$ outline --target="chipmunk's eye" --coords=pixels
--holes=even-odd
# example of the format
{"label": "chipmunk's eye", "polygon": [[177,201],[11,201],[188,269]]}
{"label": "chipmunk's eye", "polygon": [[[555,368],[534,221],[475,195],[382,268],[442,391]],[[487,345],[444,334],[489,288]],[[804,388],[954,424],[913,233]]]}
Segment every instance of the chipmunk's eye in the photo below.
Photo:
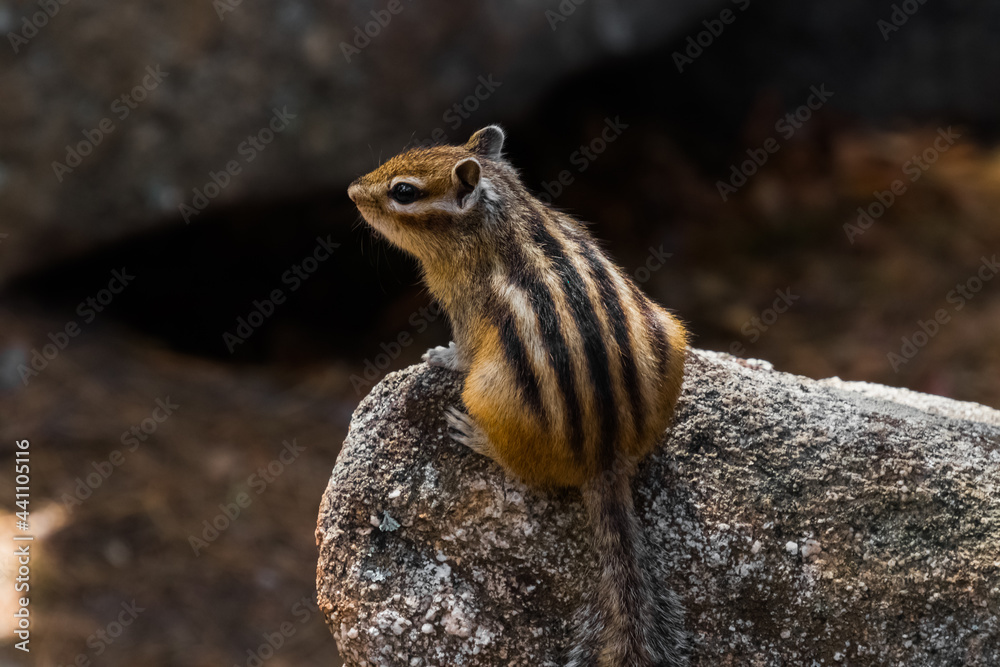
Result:
{"label": "chipmunk's eye", "polygon": [[408,204],[418,199],[421,193],[414,185],[404,182],[399,182],[390,189],[389,196],[394,200],[402,204]]}

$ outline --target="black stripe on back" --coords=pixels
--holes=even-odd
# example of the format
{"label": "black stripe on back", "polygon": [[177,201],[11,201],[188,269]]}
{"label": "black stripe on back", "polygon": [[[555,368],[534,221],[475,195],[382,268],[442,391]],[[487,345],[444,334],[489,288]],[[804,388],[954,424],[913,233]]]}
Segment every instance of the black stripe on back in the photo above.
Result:
{"label": "black stripe on back", "polygon": [[500,299],[493,296],[494,304],[490,310],[496,314],[495,322],[506,359],[512,368],[519,388],[528,407],[545,423],[546,416],[542,402],[538,380],[533,369],[530,364],[524,344],[519,334],[513,314],[509,306]]}
{"label": "black stripe on back", "polygon": [[598,455],[602,469],[608,469],[613,465],[618,429],[618,413],[612,385],[607,351],[597,315],[589,298],[582,278],[565,253],[561,243],[545,228],[542,219],[535,217],[532,222],[532,240],[542,248],[561,278],[565,296],[581,337],[595,395],[596,408],[601,424],[601,432]]}
{"label": "black stripe on back", "polygon": [[568,423],[570,431],[570,447],[578,460],[582,459],[583,443],[582,411],[580,405],[568,347],[562,334],[554,301],[549,288],[542,282],[534,269],[528,263],[520,247],[512,243],[507,250],[510,263],[508,268],[513,284],[527,294],[532,308],[539,322],[543,345],[545,346],[549,362],[555,373],[558,385],[566,406]]}
{"label": "black stripe on back", "polygon": [[628,394],[630,402],[630,410],[633,417],[636,434],[643,434],[645,413],[643,406],[637,368],[633,354],[629,327],[617,289],[597,251],[592,245],[582,240],[577,241],[583,255],[587,261],[593,278],[597,286],[618,346],[623,383]]}

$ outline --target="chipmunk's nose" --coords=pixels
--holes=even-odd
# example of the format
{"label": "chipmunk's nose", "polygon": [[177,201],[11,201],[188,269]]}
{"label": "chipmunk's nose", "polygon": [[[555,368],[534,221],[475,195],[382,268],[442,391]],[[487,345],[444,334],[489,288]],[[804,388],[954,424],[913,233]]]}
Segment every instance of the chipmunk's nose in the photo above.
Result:
{"label": "chipmunk's nose", "polygon": [[361,194],[361,187],[359,183],[355,180],[349,187],[347,192],[349,197],[353,202],[357,203],[358,199]]}

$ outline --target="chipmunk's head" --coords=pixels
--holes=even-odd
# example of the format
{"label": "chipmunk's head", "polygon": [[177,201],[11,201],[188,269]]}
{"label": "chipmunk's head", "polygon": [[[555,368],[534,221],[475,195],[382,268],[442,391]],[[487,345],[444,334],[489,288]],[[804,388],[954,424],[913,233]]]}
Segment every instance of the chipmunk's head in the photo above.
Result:
{"label": "chipmunk's head", "polygon": [[473,244],[476,238],[482,235],[499,208],[500,194],[513,171],[500,156],[505,136],[500,126],[492,125],[475,132],[465,145],[411,149],[393,158],[351,184],[347,192],[368,223],[391,242],[425,262],[438,261]]}

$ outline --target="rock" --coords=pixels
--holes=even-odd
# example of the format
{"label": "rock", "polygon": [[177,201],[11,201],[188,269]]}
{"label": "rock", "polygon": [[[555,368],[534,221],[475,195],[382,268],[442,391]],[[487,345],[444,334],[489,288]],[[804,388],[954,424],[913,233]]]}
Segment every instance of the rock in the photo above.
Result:
{"label": "rock", "polygon": [[[991,409],[890,388],[793,376],[722,354],[692,350],[675,426],[664,443],[641,467],[635,483],[636,507],[655,561],[646,565],[664,588],[673,588],[684,601],[697,665],[837,664],[931,666],[1000,664],[1000,413]],[[444,408],[459,402],[458,377],[420,364],[388,376],[359,405],[323,500],[317,528],[319,602],[347,665],[560,665],[571,635],[570,619],[594,581],[582,508],[577,491],[539,492],[505,476],[496,464],[453,443],[446,434]]]}

